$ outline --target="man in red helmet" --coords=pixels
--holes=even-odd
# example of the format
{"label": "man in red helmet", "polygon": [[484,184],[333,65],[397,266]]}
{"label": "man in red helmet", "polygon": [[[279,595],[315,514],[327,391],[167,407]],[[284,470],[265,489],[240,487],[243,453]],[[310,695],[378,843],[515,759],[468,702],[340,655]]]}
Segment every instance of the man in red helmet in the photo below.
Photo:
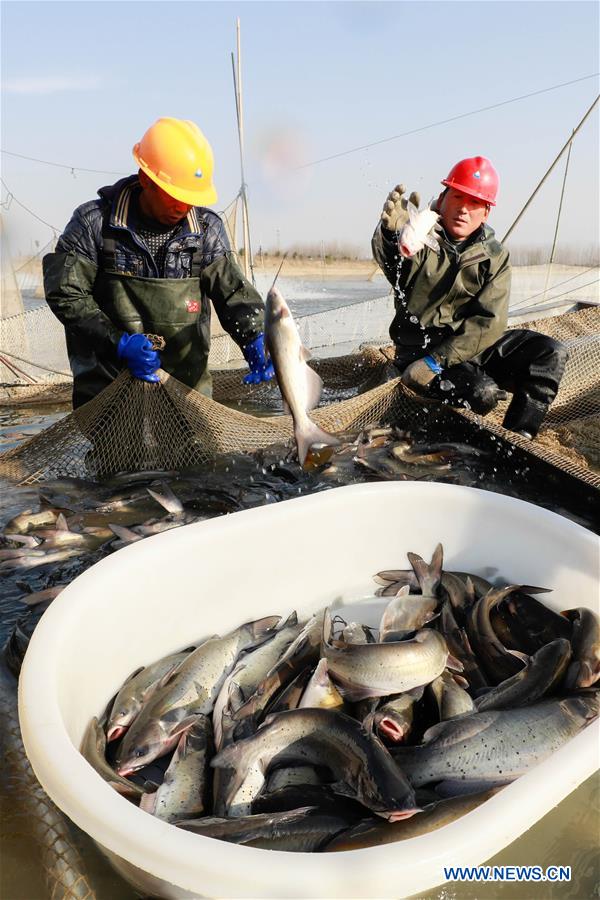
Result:
{"label": "man in red helmet", "polygon": [[523,329],[507,330],[511,274],[508,251],[495,239],[494,232],[486,223],[491,207],[496,205],[499,176],[489,159],[479,156],[459,161],[442,182],[445,188],[432,207],[439,213],[437,249],[427,245],[410,257],[401,256],[398,235],[409,219],[409,202],[419,207],[419,194],[413,193],[406,201],[404,185],[399,185],[388,195],[372,241],[373,254],[395,291],[395,315],[389,331],[396,348],[395,363],[407,386],[430,397],[444,399],[455,406],[466,405],[481,415],[489,413],[509,390],[514,395],[503,419],[505,427],[530,439],[535,436],[558,390],[568,354],[564,345],[546,336]]}

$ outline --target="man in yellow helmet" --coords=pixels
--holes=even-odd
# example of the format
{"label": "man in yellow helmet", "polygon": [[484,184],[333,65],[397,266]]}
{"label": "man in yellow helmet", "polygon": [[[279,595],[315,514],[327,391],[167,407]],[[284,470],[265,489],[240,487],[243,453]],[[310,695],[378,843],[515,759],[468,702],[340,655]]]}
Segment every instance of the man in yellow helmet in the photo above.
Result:
{"label": "man in yellow helmet", "polygon": [[[99,197],[78,207],[57,243],[56,250],[43,258],[45,295],[50,308],[65,327],[68,352],[74,379],[73,404],[77,408],[100,392],[127,366],[134,376],[147,381],[159,381],[155,371],[160,367],[189,386],[210,396],[211,382],[207,367],[210,344],[210,298],[222,324],[242,350],[251,370],[244,381],[248,384],[270,379],[275,372],[265,356],[263,331],[264,307],[261,297],[243,275],[233,256],[221,218],[206,206],[216,202],[217,194],[213,184],[213,153],[201,130],[191,121],[163,117],[150,127],[132,151],[140,171],[98,191]],[[160,356],[143,334],[160,334],[166,341]]]}

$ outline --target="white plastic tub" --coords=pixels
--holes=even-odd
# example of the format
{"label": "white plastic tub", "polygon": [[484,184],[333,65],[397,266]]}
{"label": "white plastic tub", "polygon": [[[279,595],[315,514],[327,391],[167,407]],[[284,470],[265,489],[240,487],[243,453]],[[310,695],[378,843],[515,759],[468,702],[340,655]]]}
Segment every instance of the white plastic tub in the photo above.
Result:
{"label": "white plastic tub", "polygon": [[594,772],[599,762],[597,722],[551,757],[464,818],[433,833],[395,844],[343,853],[298,855],[232,845],[176,829],[136,808],[111,789],[82,758],[77,749],[89,718],[98,713],[132,670],[208,634],[225,631],[246,620],[270,614],[307,613],[333,601],[373,593],[372,574],[384,568],[404,568],[409,549],[429,558],[437,541],[443,541],[446,567],[494,577],[490,566],[510,582],[537,584],[555,589],[543,599],[556,609],[598,605],[600,545],[594,534],[557,515],[524,502],[480,490],[428,483],[385,483],[345,487],[180,528],[133,545],[104,560],[81,575],[53,602],[33,635],[21,674],[19,712],[25,747],[37,777],[53,801],[106,851],[123,875],[147,893],[158,897],[355,898],[408,896],[444,882],[443,866],[480,864],[514,840]]}

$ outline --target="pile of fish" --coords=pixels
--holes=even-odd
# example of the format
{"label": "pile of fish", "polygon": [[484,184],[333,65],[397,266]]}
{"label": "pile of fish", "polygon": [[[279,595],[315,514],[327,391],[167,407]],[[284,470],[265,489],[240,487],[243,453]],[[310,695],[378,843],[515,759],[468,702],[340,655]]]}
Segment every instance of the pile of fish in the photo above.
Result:
{"label": "pile of fish", "polygon": [[[443,570],[443,549],[438,545],[429,564],[416,554],[408,553],[410,568],[381,571],[374,577],[379,587],[372,597],[339,609],[325,608],[300,623],[295,613],[246,622],[227,634],[208,636],[131,674],[100,717],[91,719],[80,750],[106,782],[147,813],[194,833],[256,847],[295,851],[330,851],[352,849],[400,840],[431,831],[468,812],[555,751],[597,717],[599,709],[600,619],[585,607],[556,613],[534,597],[545,589],[516,585],[495,585],[478,575]],[[340,613],[365,609],[363,614],[343,619]]]}
{"label": "pile of fish", "polygon": [[[338,485],[374,479],[414,480],[427,479],[473,484],[481,483],[487,454],[464,444],[417,443],[411,433],[392,426],[372,429],[343,438],[338,446],[311,453],[305,471],[293,460],[285,459],[285,448],[274,446],[252,456],[240,454],[226,456],[211,468],[198,473],[164,472],[125,473],[100,483],[67,477],[23,489],[29,506],[5,523],[0,536],[0,575],[21,580],[25,571],[39,577],[14,594],[29,606],[52,599],[69,580],[101,556],[149,536],[190,523]],[[60,567],[69,562],[64,578],[60,577]]]}

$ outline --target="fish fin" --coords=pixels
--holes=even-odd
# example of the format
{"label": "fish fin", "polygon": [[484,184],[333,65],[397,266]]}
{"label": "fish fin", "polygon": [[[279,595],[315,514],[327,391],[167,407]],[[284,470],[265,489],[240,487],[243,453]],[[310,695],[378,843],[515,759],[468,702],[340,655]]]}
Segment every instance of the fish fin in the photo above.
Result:
{"label": "fish fin", "polygon": [[307,423],[294,428],[294,430],[298,451],[298,455],[301,466],[304,466],[310,447],[314,444],[323,444],[327,446],[339,446],[340,440],[336,437],[326,432],[308,418]]}
{"label": "fish fin", "polygon": [[332,631],[332,620],[330,611],[329,607],[327,607],[324,614],[323,621],[322,638],[322,642],[324,646],[330,646],[330,642]]}
{"label": "fish fin", "polygon": [[150,488],[146,488],[147,491],[154,500],[168,512],[171,514],[181,514],[184,510],[181,502],[166,484],[163,488],[163,492],[161,493]]}
{"label": "fish fin", "polygon": [[510,649],[506,648],[507,653],[515,657],[521,661],[526,665],[529,663],[530,659],[529,655],[520,651]]}
{"label": "fish fin", "polygon": [[69,527],[66,518],[61,511],[58,516],[55,524],[56,530],[63,531],[69,531]]}
{"label": "fish fin", "polygon": [[176,725],[170,735],[171,739],[181,736],[197,722],[201,714],[190,714],[183,719],[178,723]]}
{"label": "fish fin", "polygon": [[476,599],[476,594],[474,584],[470,576],[467,576],[465,583],[465,593],[470,605],[474,603]]}
{"label": "fish fin", "polygon": [[430,743],[443,734],[453,734],[455,743],[475,736],[489,727],[491,723],[497,719],[499,711],[490,711],[483,713],[474,713],[461,717],[444,721],[436,724],[427,729],[423,735],[423,743]]}
{"label": "fish fin", "polygon": [[247,701],[241,688],[237,683],[232,681],[229,686],[228,697],[228,704],[230,711],[240,708]]}
{"label": "fish fin", "polygon": [[469,683],[467,679],[459,674],[454,672],[449,672],[448,674],[456,684],[460,687],[464,689],[469,689]]}
{"label": "fish fin", "polygon": [[447,668],[460,673],[464,671],[464,666],[462,662],[457,658],[450,654],[448,654],[446,665]]}
{"label": "fish fin", "polygon": [[305,375],[307,387],[307,401],[306,410],[308,411],[318,406],[322,394],[323,386],[323,382],[319,375],[314,370],[307,366],[305,368]]}
{"label": "fish fin", "polygon": [[301,361],[307,362],[309,360],[313,358],[311,351],[303,345],[300,345],[299,353]]}
{"label": "fish fin", "polygon": [[582,688],[592,687],[597,682],[597,671],[595,672],[589,662],[585,660],[579,662],[579,670],[575,682],[575,687]]}
{"label": "fish fin", "polygon": [[124,683],[123,681],[123,686],[129,682],[138,675],[144,670],[145,666],[141,666],[137,668],[125,679]]}
{"label": "fish fin", "polygon": [[284,622],[279,626],[277,630],[281,630],[285,628],[294,626],[298,624],[298,617],[296,611],[292,611],[292,612]]}
{"label": "fish fin", "polygon": [[179,669],[181,664],[176,664],[166,672],[161,678],[156,686],[157,690],[165,687],[171,680],[175,675]]}
{"label": "fish fin", "polygon": [[397,631],[395,626],[398,609],[398,601],[410,594],[410,587],[404,584],[395,596],[386,606],[381,618],[379,627],[380,637],[380,641],[382,641],[382,636],[388,636]]}
{"label": "fish fin", "polygon": [[262,638],[277,630],[277,626],[281,623],[281,616],[268,616],[250,623],[251,627],[252,636],[256,639]]}
{"label": "fish fin", "polygon": [[407,202],[407,209],[409,217],[410,224],[415,225],[418,219],[419,212],[416,206],[409,200]]}
{"label": "fish fin", "polygon": [[130,528],[123,526],[113,524],[109,524],[110,530],[122,541],[126,543],[132,543],[142,539],[141,536],[134,532]]}
{"label": "fish fin", "polygon": [[418,554],[410,553],[406,554],[418,580],[420,589],[423,594],[428,594],[436,596],[442,574],[443,556],[443,548],[441,542],[435,547],[429,566]]}
{"label": "fish fin", "polygon": [[157,801],[157,792],[152,793],[144,793],[140,799],[139,808],[152,815],[154,815],[156,807]]}
{"label": "fish fin", "polygon": [[541,587],[527,585],[522,585],[518,588],[522,593],[531,594],[535,594],[551,592],[554,589]]}

